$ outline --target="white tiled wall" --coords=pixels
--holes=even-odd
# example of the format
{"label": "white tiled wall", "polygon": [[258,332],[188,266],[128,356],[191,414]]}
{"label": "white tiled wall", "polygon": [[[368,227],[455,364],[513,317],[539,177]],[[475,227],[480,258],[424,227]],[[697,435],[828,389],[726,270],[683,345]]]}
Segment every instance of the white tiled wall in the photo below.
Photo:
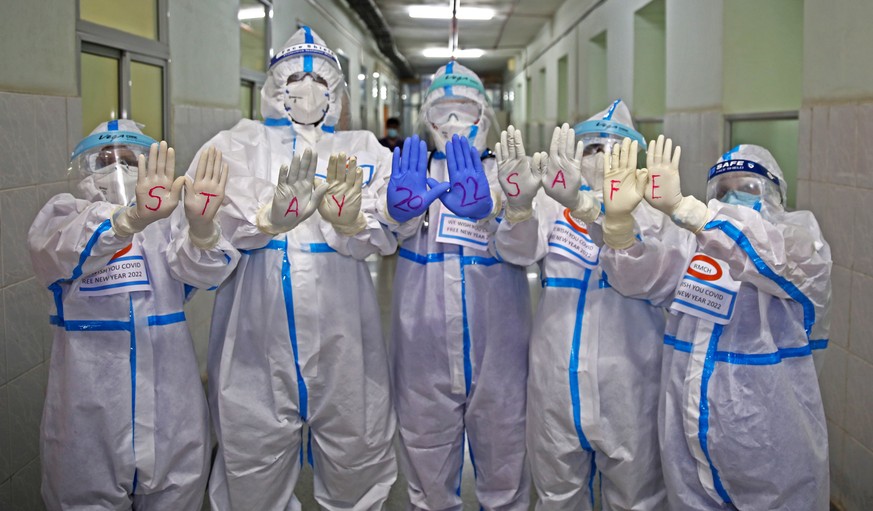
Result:
{"label": "white tiled wall", "polygon": [[[81,138],[81,99],[0,92],[0,316],[2,320],[0,327],[0,510],[41,510],[38,432],[45,392],[52,339],[48,318],[51,305],[50,294],[34,279],[26,243],[27,232],[37,212],[50,197],[68,189],[66,172],[69,154]],[[178,106],[174,110],[174,145],[177,150],[177,172],[184,172],[197,149],[214,134],[233,125],[240,117],[239,110]],[[185,307],[203,369],[213,293],[202,292]]]}
{"label": "white tiled wall", "polygon": [[664,133],[672,139],[674,144],[682,147],[680,168],[682,183],[683,193],[692,194],[705,201],[707,171],[721,154],[723,127],[723,117],[721,111],[706,111],[674,112],[667,114],[664,118]]}
{"label": "white tiled wall", "polygon": [[47,366],[51,345],[51,332],[48,322],[50,295],[33,277],[26,241],[27,232],[38,210],[49,197],[67,189],[66,172],[69,152],[81,136],[81,101],[77,98],[7,93],[0,92],[0,315],[2,322],[0,329],[0,510],[18,509],[37,510],[42,508],[39,492],[40,480],[38,433],[47,379]]}
{"label": "white tiled wall", "polygon": [[844,103],[840,104],[807,105],[801,112],[798,180],[798,207],[814,212],[831,247],[834,261],[831,344],[821,355],[819,377],[828,423],[831,459],[831,489],[833,502],[847,510],[873,510],[873,227],[873,150],[870,143],[873,138],[873,103]]}

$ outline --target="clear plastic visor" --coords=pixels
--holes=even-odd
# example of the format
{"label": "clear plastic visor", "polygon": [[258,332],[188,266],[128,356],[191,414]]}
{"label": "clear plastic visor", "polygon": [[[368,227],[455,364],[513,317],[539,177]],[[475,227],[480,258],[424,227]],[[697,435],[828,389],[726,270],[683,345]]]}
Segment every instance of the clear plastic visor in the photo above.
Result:
{"label": "clear plastic visor", "polygon": [[734,191],[759,196],[763,200],[777,204],[781,203],[781,196],[779,188],[776,184],[762,176],[751,172],[737,171],[735,172],[727,172],[719,175],[708,181],[707,188],[707,200],[716,199],[721,201],[727,193]]}
{"label": "clear plastic visor", "polygon": [[454,118],[463,123],[472,125],[478,123],[483,113],[483,106],[477,102],[469,98],[461,97],[446,97],[436,100],[432,106],[426,110],[426,118],[428,122],[439,127]]}

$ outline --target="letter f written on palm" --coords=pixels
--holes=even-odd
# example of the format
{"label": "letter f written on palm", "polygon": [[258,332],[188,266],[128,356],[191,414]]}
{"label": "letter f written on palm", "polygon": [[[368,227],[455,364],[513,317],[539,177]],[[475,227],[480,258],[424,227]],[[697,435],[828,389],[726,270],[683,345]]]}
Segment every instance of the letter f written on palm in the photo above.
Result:
{"label": "letter f written on palm", "polygon": [[406,138],[402,148],[395,148],[393,153],[392,170],[387,192],[387,207],[389,215],[399,223],[403,223],[423,214],[433,202],[443,194],[449,191],[450,187],[448,183],[440,183],[427,177],[428,158],[427,145],[415,134],[413,137]]}
{"label": "letter f written on palm", "polygon": [[604,183],[603,191],[604,197],[603,203],[607,217],[630,216],[632,212],[642,200],[648,180],[648,169],[636,169],[636,157],[638,146],[636,141],[631,142],[630,138],[625,138],[621,144],[614,144],[612,155],[603,157],[600,161],[603,167]]}

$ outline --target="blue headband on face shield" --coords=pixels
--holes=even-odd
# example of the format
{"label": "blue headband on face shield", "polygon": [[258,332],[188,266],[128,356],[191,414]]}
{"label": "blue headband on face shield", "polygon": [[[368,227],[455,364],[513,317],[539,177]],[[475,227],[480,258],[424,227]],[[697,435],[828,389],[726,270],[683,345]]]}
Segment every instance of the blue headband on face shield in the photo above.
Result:
{"label": "blue headband on face shield", "polygon": [[756,174],[766,178],[775,184],[779,189],[780,185],[779,178],[772,173],[759,163],[747,160],[727,160],[718,163],[709,169],[708,181],[716,177],[729,172],[747,172]]}
{"label": "blue headband on face shield", "polygon": [[277,54],[271,59],[269,68],[271,68],[281,61],[289,58],[300,57],[316,57],[325,59],[331,61],[337,68],[341,70],[341,66],[335,53],[325,46],[313,43],[303,43],[286,48]]}
{"label": "blue headband on face shield", "polygon": [[90,135],[81,141],[74,150],[71,156],[71,161],[84,152],[97,146],[116,145],[138,145],[148,149],[153,144],[158,142],[144,134],[125,131],[108,131]]}
{"label": "blue headband on face shield", "polygon": [[645,140],[639,132],[625,125],[613,120],[602,119],[600,120],[591,120],[580,123],[575,126],[574,130],[577,136],[596,134],[604,138],[613,135],[623,138],[629,138],[637,142],[641,149],[646,150],[647,144]]}

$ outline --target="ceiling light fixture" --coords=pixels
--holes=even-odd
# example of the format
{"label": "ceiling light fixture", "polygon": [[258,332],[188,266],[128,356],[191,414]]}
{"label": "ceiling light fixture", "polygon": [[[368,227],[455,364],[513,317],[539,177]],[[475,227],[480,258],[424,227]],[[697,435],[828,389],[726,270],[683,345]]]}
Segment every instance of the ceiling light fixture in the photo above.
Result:
{"label": "ceiling light fixture", "polygon": [[261,19],[265,17],[265,12],[263,6],[256,6],[254,7],[250,7],[240,8],[238,12],[238,20],[242,21],[244,20]]}
{"label": "ceiling light fixture", "polygon": [[[450,49],[446,47],[433,47],[431,48],[427,48],[422,51],[422,56],[429,58],[452,58],[452,53]],[[473,59],[482,57],[485,54],[485,50],[479,49],[459,49],[454,52],[454,57],[458,59]]]}
{"label": "ceiling light fixture", "polygon": [[[424,5],[409,6],[408,13],[411,18],[428,19],[452,19],[452,9],[446,6]],[[457,12],[457,16],[459,20],[481,20],[479,21],[491,20],[495,15],[495,9],[475,7],[460,7]]]}

